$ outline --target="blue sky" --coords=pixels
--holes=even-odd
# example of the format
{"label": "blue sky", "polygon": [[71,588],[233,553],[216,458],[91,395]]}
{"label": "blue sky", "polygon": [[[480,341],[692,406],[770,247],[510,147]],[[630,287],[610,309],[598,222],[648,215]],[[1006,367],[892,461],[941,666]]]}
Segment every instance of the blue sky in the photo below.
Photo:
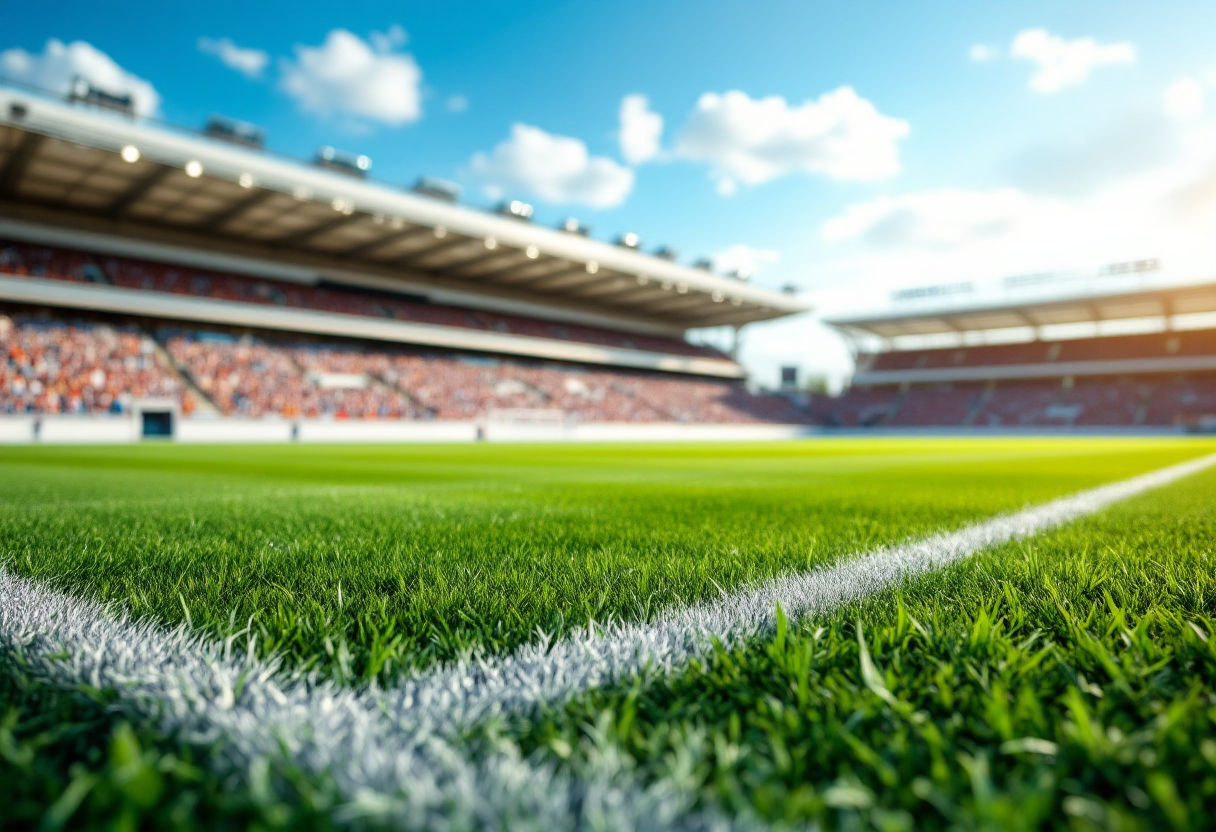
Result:
{"label": "blue sky", "polygon": [[[1206,187],[1205,129],[1216,91],[1216,4],[1196,2],[944,3],[643,2],[244,3],[4,2],[0,2],[0,66],[6,74],[55,82],[54,68],[65,61],[154,92],[158,116],[195,126],[217,112],[266,127],[271,149],[304,157],[325,143],[371,155],[376,177],[407,184],[423,173],[460,182],[469,201],[490,204],[498,194],[532,200],[541,223],[576,214],[602,238],[633,229],[650,245],[671,244],[684,260],[717,255],[722,266],[748,264],[763,286],[794,285],[829,304],[901,283],[1105,262],[1181,246],[1196,235],[1193,225],[1111,209],[1121,202],[1161,201]],[[848,368],[843,351],[813,320],[801,319],[749,332],[745,360],[764,381],[781,362],[839,374]],[[339,76],[346,60],[364,59],[380,93],[354,97]],[[50,40],[89,44],[95,52],[51,55]],[[632,94],[641,118],[624,126],[621,101]],[[658,147],[650,141],[656,115],[663,120]]]}

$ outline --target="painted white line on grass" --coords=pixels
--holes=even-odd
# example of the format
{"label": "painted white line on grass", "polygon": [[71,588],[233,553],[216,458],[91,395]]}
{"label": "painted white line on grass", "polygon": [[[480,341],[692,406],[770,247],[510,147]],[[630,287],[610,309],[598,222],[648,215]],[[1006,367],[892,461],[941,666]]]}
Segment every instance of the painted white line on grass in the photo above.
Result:
{"label": "painted white line on grass", "polygon": [[688,814],[695,795],[692,783],[665,780],[643,788],[611,747],[593,750],[567,773],[522,758],[509,742],[474,751],[457,749],[459,732],[493,715],[523,711],[649,671],[674,672],[710,650],[715,639],[732,646],[773,626],[777,603],[792,617],[826,612],[1006,541],[1030,536],[1216,464],[1212,455],[908,544],[882,549],[835,565],[774,580],[639,624],[620,624],[580,632],[551,644],[528,646],[507,657],[458,662],[417,676],[391,691],[354,691],[304,679],[286,680],[275,664],[232,653],[232,642],[222,644],[114,616],[97,603],[73,599],[0,569],[0,649],[44,680],[66,688],[82,683],[118,691],[127,705],[189,741],[218,742],[233,773],[248,772],[255,760],[285,756],[305,772],[332,777],[354,813],[373,811],[413,828],[612,829],[633,830],[740,826],[712,813]]}
{"label": "painted white line on grass", "polygon": [[99,604],[67,596],[0,568],[0,659],[55,687],[71,689],[83,684],[117,692],[125,709],[153,722],[185,743],[217,744],[220,769],[248,784],[259,761],[283,760],[312,776],[330,777],[347,804],[338,810],[338,820],[372,817],[410,829],[443,830],[709,830],[762,827],[692,807],[697,796],[690,778],[639,786],[630,762],[610,747],[596,748],[570,771],[557,772],[552,765],[523,759],[514,745],[502,740],[487,748],[458,750],[448,739],[420,725],[411,730],[385,712],[381,696],[304,679],[289,679],[275,665],[232,650],[232,641],[218,643],[191,635],[183,626],[171,631],[116,616]]}
{"label": "painted white line on grass", "polygon": [[537,705],[561,701],[584,690],[627,681],[644,672],[676,672],[711,650],[715,640],[729,647],[774,627],[778,603],[791,619],[828,612],[1007,541],[1028,537],[1100,510],[1117,502],[1216,465],[1214,454],[1093,489],[909,543],[881,549],[833,565],[774,579],[735,593],[725,593],[718,599],[665,613],[648,623],[616,623],[600,628],[587,628],[551,644],[531,644],[506,657],[463,661],[427,672],[384,694],[387,710],[408,724],[450,736],[495,714],[525,711]]}

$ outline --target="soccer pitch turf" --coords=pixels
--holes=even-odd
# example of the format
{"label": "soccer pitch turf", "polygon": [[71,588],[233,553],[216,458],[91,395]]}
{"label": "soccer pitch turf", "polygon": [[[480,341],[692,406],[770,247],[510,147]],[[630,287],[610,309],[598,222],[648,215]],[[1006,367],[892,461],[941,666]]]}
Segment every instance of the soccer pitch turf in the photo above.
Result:
{"label": "soccer pitch turf", "polygon": [[[7,582],[0,600],[0,749],[0,824],[106,828],[225,827],[645,828],[1014,829],[1212,829],[1216,820],[1216,596],[1212,567],[1216,470],[1199,471],[1126,499],[985,538],[940,564],[858,584],[854,578],[880,559],[856,557],[946,533],[1213,453],[1216,443],[1196,440],[880,440],[694,446],[54,447],[0,449],[0,551]],[[573,674],[554,658],[637,644],[661,631],[668,642],[610,673]],[[748,627],[688,649],[670,634],[689,609],[755,617]],[[782,597],[783,576],[836,576]],[[63,607],[34,627],[22,615],[74,599],[102,601]],[[61,631],[70,617],[95,619],[112,630]],[[235,682],[200,688],[198,677],[219,668]],[[729,602],[755,590],[763,615]],[[509,690],[483,709],[476,695],[496,685]],[[784,614],[778,598],[808,602]]]}

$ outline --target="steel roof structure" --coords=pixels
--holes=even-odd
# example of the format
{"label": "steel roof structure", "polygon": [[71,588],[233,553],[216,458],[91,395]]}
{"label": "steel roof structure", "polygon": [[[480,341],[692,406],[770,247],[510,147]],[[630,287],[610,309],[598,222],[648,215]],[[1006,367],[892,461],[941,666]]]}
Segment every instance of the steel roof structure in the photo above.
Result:
{"label": "steel roof structure", "polygon": [[696,327],[737,326],[805,311],[810,307],[793,297],[609,243],[401,190],[388,185],[160,124],[74,104],[5,84],[0,87],[0,209],[7,217],[306,266],[318,271],[354,272],[412,292],[423,286],[456,294],[487,296],[672,334]]}
{"label": "steel roof structure", "polygon": [[875,335],[883,338],[968,332],[1023,327],[1035,327],[1144,318],[1168,318],[1178,315],[1216,312],[1216,281],[1208,283],[1036,300],[1010,301],[969,306],[961,305],[882,313],[830,316],[824,322],[847,333]]}

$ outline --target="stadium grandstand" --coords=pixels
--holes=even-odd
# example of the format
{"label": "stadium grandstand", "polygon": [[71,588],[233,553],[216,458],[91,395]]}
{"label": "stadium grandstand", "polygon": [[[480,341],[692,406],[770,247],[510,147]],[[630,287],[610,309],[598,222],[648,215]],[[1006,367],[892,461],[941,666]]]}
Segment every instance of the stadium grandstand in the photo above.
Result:
{"label": "stadium grandstand", "polygon": [[894,291],[887,307],[877,312],[828,316],[827,320],[851,345],[857,360],[851,387],[839,397],[814,397],[809,406],[819,424],[841,427],[1120,430],[1216,430],[1216,281],[1169,275],[1156,259],[1111,264],[1092,271],[1017,275],[987,286],[967,282]]}
{"label": "stadium grandstand", "polygon": [[351,420],[403,423],[474,423],[491,418],[584,423],[808,424],[812,414],[788,397],[751,393],[735,356],[685,340],[689,329],[741,326],[805,311],[804,302],[748,284],[746,277],[682,265],[664,248],[647,254],[634,233],[603,243],[573,218],[554,230],[531,222],[531,206],[511,201],[492,212],[460,204],[455,187],[428,178],[407,189],[370,179],[371,159],[323,147],[311,163],[265,151],[261,129],[216,117],[198,132],[135,117],[124,99],[74,85],[67,99],[5,83],[0,90],[0,417],[45,438],[56,421],[134,423],[134,436],[177,434],[190,423],[297,422]]}

